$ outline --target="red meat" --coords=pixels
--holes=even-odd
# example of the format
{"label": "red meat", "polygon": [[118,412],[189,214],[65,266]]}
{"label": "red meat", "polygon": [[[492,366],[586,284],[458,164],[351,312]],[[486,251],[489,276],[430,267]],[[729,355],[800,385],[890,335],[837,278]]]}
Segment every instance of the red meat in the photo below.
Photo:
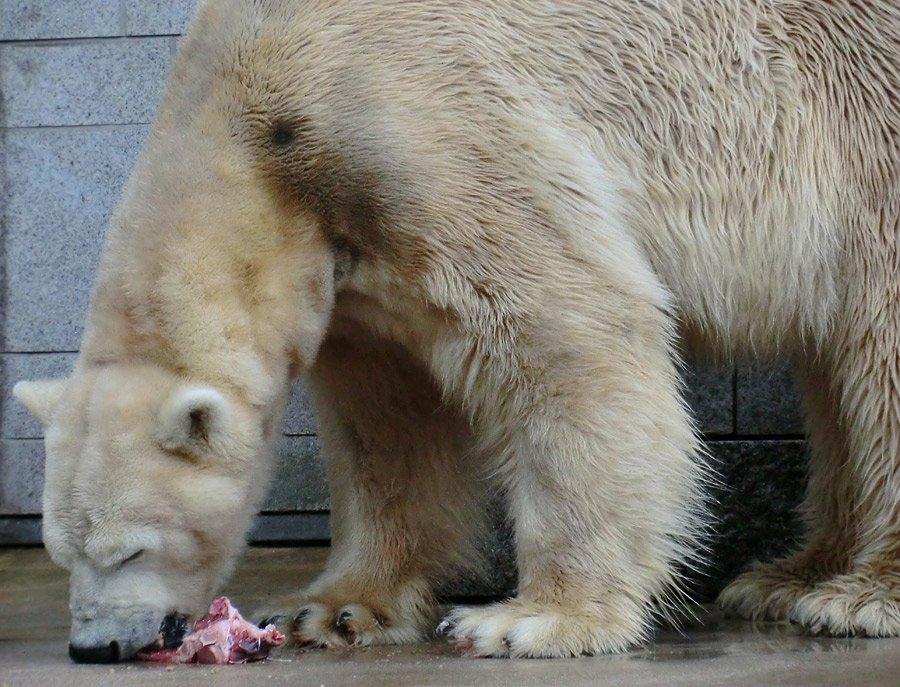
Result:
{"label": "red meat", "polygon": [[243,619],[237,610],[225,596],[211,603],[206,615],[196,621],[191,632],[177,649],[163,649],[137,654],[140,660],[172,663],[231,664],[263,660],[268,654],[270,647],[281,645],[286,639],[272,624],[261,629]]}

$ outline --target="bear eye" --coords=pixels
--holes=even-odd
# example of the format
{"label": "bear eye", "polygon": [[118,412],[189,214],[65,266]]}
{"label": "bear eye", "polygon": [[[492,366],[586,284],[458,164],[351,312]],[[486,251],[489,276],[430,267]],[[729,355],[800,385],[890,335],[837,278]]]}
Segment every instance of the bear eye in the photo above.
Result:
{"label": "bear eye", "polygon": [[116,566],[120,568],[128,564],[136,561],[142,557],[144,553],[144,549],[141,549],[121,561],[121,562]]}
{"label": "bear eye", "polygon": [[286,146],[292,143],[295,137],[293,129],[289,124],[283,122],[279,122],[272,125],[270,132],[270,139],[275,146],[282,147]]}

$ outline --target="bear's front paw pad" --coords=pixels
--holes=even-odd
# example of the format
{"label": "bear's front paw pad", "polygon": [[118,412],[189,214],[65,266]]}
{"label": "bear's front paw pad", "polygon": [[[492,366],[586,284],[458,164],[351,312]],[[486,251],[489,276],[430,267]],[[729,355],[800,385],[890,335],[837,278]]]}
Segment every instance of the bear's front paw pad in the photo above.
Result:
{"label": "bear's front paw pad", "polygon": [[554,605],[514,600],[481,608],[458,608],[453,610],[438,630],[450,636],[458,650],[466,655],[486,657],[562,657],[621,652],[644,637],[645,618],[638,612],[626,612],[617,617],[601,611],[587,612],[582,608],[569,609]]}

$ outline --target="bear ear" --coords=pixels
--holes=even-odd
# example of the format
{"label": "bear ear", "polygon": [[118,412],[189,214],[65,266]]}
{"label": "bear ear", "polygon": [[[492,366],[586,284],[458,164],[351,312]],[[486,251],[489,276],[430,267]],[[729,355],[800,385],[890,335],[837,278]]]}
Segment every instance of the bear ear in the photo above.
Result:
{"label": "bear ear", "polygon": [[68,381],[67,379],[52,380],[20,381],[14,386],[12,391],[14,398],[24,406],[34,418],[40,422],[43,427],[47,427],[53,419]]}
{"label": "bear ear", "polygon": [[231,413],[229,403],[219,391],[209,387],[195,387],[176,392],[164,405],[160,414],[159,437],[160,446],[166,450],[196,454],[207,453],[213,445],[227,435]]}

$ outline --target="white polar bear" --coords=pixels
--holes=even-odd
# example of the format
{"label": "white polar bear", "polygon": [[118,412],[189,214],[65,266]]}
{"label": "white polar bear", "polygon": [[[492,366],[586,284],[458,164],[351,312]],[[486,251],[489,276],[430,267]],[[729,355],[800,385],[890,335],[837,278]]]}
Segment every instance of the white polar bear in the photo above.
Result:
{"label": "white polar bear", "polygon": [[560,656],[619,651],[648,637],[655,612],[678,598],[678,571],[691,561],[704,526],[702,452],[679,391],[677,346],[727,355],[787,353],[802,367],[811,443],[808,540],[795,556],[752,570],[723,592],[722,603],[748,618],[795,619],[815,632],[900,635],[900,354],[900,68],[900,7],[887,0],[853,3],[710,0],[644,3],[397,0],[209,0],[202,4],[179,54],[155,124],[110,229],[78,364],[69,381],[21,384],[15,394],[46,425],[45,543],[54,560],[72,570],[72,654],[81,661],[127,657],[153,640],[165,615],[197,612],[229,570],[266,486],[289,380],[306,373],[315,398],[333,503],[333,549],[326,573],[296,601],[293,633],[303,643],[335,646],[417,641],[435,628],[434,582],[452,565],[473,564],[482,475],[499,478],[508,494],[520,582],[517,598],[487,607],[455,609],[446,625],[462,651],[489,656]]}

